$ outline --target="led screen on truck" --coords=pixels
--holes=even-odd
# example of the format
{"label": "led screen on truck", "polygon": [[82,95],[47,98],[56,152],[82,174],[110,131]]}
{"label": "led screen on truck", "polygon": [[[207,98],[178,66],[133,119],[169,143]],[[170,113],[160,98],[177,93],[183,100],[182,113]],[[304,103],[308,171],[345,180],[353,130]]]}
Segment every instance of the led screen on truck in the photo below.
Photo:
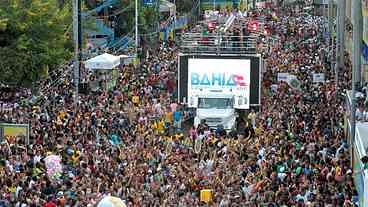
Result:
{"label": "led screen on truck", "polygon": [[250,59],[198,59],[188,58],[188,94],[195,95],[204,95],[213,93],[215,94],[232,95],[238,97],[245,97],[247,101],[244,105],[245,108],[249,108],[250,82]]}
{"label": "led screen on truck", "polygon": [[226,92],[232,89],[240,89],[241,93],[246,95],[245,97],[249,99],[249,105],[255,107],[259,107],[261,103],[261,73],[263,65],[262,59],[260,55],[243,55],[245,56],[234,55],[220,56],[216,55],[180,54],[178,60],[178,89],[177,93],[179,102],[183,102],[187,103],[188,98],[193,92],[197,92],[201,90],[207,93],[205,90],[212,90],[214,93],[217,90]]}

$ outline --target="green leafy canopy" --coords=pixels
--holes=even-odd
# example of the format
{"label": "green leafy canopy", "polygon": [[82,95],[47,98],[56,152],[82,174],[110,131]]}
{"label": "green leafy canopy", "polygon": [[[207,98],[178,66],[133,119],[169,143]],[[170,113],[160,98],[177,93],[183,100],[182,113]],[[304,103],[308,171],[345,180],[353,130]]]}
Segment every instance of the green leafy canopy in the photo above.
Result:
{"label": "green leafy canopy", "polygon": [[4,0],[8,3],[0,3],[0,81],[8,84],[27,85],[37,80],[47,73],[48,68],[54,68],[66,59],[70,57],[71,53],[70,48],[65,47],[70,39],[67,31],[72,21],[71,14],[71,8],[69,4],[66,4],[61,7],[58,0],[37,0],[33,1],[15,0]]}

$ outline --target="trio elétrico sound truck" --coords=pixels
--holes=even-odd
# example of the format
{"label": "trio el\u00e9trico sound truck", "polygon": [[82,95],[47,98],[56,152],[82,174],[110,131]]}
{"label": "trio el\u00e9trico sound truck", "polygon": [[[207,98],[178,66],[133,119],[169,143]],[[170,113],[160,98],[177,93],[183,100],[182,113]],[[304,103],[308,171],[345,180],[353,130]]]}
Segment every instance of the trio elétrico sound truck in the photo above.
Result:
{"label": "trio el\u00e9trico sound truck", "polygon": [[195,108],[194,126],[197,127],[204,119],[211,128],[215,128],[221,125],[226,130],[234,130],[237,126],[237,122],[240,112],[249,110],[251,106],[258,107],[260,104],[260,92],[261,64],[261,55],[238,56],[240,55],[233,56],[229,55],[224,56],[212,55],[197,55],[179,54],[178,87],[178,97],[180,102],[186,103],[189,108]]}

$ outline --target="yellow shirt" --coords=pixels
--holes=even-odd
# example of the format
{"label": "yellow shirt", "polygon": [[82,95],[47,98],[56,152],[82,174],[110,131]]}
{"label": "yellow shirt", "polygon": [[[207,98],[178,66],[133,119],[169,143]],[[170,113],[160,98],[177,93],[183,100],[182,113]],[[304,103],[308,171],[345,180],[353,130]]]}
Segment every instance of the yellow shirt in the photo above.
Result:
{"label": "yellow shirt", "polygon": [[173,117],[173,113],[169,111],[170,112],[166,112],[165,115],[165,121],[169,123],[172,123]]}
{"label": "yellow shirt", "polygon": [[155,122],[153,123],[152,123],[150,127],[151,127],[152,130],[156,130],[157,128],[157,123]]}
{"label": "yellow shirt", "polygon": [[158,120],[157,126],[157,130],[161,133],[163,133],[164,129],[164,124],[163,120],[159,121]]}
{"label": "yellow shirt", "polygon": [[13,193],[17,192],[16,191],[16,187],[14,186],[10,186],[12,187],[8,187],[8,192]]}
{"label": "yellow shirt", "polygon": [[60,119],[64,120],[63,119],[65,118],[66,114],[64,111],[60,111],[62,112],[59,112],[59,115]]}
{"label": "yellow shirt", "polygon": [[141,134],[142,133],[145,131],[144,126],[145,125],[139,124],[138,126],[138,130]]}

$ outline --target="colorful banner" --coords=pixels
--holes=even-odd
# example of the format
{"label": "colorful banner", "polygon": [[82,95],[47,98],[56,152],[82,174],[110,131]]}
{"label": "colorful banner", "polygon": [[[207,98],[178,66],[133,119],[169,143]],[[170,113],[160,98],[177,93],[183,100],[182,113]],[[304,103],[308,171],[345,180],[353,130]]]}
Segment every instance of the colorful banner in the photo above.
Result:
{"label": "colorful banner", "polygon": [[55,179],[60,177],[62,173],[61,157],[57,155],[50,155],[45,158],[45,165],[47,169],[47,174],[49,178],[51,178]]}
{"label": "colorful banner", "polygon": [[187,28],[188,24],[188,17],[186,16],[181,16],[177,18],[175,22],[174,21],[173,19],[168,22],[164,23],[160,25],[160,41],[168,41],[170,37],[172,41],[174,37],[174,30],[178,30]]}
{"label": "colorful banner", "polygon": [[175,29],[184,29],[186,28],[188,24],[188,20],[187,16],[180,16],[182,17],[178,17],[176,20],[175,25]]}
{"label": "colorful banner", "polygon": [[23,139],[23,142],[27,144],[29,144],[29,125],[27,124],[14,124],[0,123],[0,141],[4,141],[4,139],[10,144],[15,144],[21,140],[19,139]]}

